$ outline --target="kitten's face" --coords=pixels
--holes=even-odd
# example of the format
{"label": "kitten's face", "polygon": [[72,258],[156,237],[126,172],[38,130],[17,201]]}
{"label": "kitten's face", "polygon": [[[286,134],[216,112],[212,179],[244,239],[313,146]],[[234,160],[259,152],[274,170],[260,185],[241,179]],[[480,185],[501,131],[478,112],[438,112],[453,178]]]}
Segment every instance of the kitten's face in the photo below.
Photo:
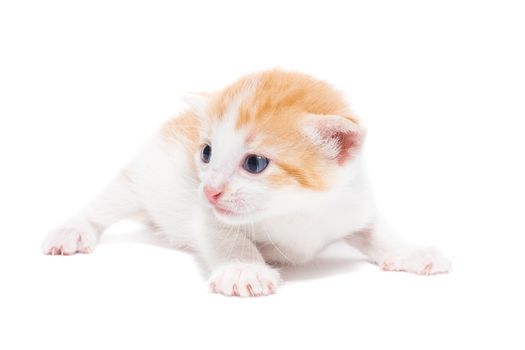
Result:
{"label": "kitten's face", "polygon": [[338,178],[358,147],[360,136],[359,128],[352,119],[344,116],[347,111],[338,94],[324,84],[299,74],[274,71],[246,78],[217,95],[203,99],[196,112],[201,120],[197,145],[194,157],[200,181],[199,194],[203,202],[220,221],[229,224],[245,224],[269,217],[282,215],[305,208],[321,192],[328,190]]}
{"label": "kitten's face", "polygon": [[275,162],[276,156],[272,149],[258,146],[256,140],[245,130],[235,130],[229,121],[212,125],[204,131],[199,148],[195,155],[200,183],[199,193],[205,203],[220,220],[229,223],[242,223],[255,220],[265,215],[274,204],[273,199],[277,193],[283,190],[276,186],[272,186],[270,179],[278,170]]}

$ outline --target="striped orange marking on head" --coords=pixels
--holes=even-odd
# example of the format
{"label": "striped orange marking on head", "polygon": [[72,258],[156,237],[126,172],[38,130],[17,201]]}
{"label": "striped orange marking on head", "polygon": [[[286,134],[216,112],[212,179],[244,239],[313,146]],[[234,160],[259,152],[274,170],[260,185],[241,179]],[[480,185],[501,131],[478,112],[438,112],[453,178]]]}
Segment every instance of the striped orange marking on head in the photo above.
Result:
{"label": "striped orange marking on head", "polygon": [[[247,144],[256,143],[256,148],[263,155],[268,148],[272,150],[272,162],[276,165],[267,178],[269,182],[275,185],[298,184],[302,187],[318,191],[326,189],[329,183],[330,174],[339,164],[326,158],[318,146],[301,131],[304,115],[315,114],[321,118],[325,115],[340,115],[358,124],[358,120],[350,112],[340,93],[328,84],[302,73],[276,69],[246,76],[219,92],[209,95],[209,103],[205,112],[211,121],[220,122],[230,110],[236,115],[235,128],[249,130]],[[205,126],[195,114],[188,112],[166,123],[161,131],[167,141],[179,140],[192,152],[199,152],[199,129]],[[230,109],[238,106],[238,110]]]}
{"label": "striped orange marking on head", "polygon": [[253,94],[249,95],[240,106],[237,128],[241,128],[250,123],[263,123],[277,126],[283,123],[283,119],[297,119],[306,113],[324,115],[339,115],[344,116],[357,123],[357,118],[352,116],[340,92],[324,82],[302,73],[285,71],[277,69],[260,73],[250,78],[257,80],[257,85]]}
{"label": "striped orange marking on head", "polygon": [[269,181],[276,185],[296,183],[303,187],[318,191],[326,189],[328,185],[328,179],[327,172],[336,165],[325,158],[321,153],[318,145],[314,145],[304,134],[301,129],[302,118],[307,114],[326,115],[341,115],[357,123],[357,118],[353,117],[340,93],[329,85],[304,74],[276,69],[250,76],[233,85],[224,92],[216,97],[216,101],[221,101],[221,106],[223,113],[228,107],[228,103],[242,95],[249,82],[257,81],[256,86],[248,85],[254,90],[244,96],[244,100],[240,103],[236,125],[237,130],[246,128],[250,130],[250,137],[259,139],[258,147],[262,150],[270,148],[274,150],[275,158],[271,160],[276,166],[276,170],[268,176]]}
{"label": "striped orange marking on head", "polygon": [[213,94],[210,96],[210,100],[208,108],[208,113],[211,118],[221,120],[234,102],[245,93],[253,89],[257,84],[257,75],[253,74],[241,78],[218,93]]}

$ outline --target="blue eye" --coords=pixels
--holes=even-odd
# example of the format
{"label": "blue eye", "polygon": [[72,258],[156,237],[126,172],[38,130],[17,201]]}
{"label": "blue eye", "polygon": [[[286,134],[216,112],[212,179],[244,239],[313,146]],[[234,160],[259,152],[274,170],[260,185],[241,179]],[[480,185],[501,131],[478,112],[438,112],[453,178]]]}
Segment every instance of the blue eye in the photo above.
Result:
{"label": "blue eye", "polygon": [[202,149],[201,152],[201,160],[205,163],[209,163],[211,156],[212,150],[210,145],[205,144]]}
{"label": "blue eye", "polygon": [[261,171],[265,170],[268,165],[270,161],[268,158],[262,156],[254,155],[248,155],[245,160],[243,166],[244,169],[249,172],[253,174],[257,174],[263,172]]}

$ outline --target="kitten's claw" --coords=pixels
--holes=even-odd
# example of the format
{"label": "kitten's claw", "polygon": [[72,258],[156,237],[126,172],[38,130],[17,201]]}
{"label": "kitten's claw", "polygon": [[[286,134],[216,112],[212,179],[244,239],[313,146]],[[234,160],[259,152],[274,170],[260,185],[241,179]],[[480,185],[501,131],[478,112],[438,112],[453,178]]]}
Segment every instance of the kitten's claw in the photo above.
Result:
{"label": "kitten's claw", "polygon": [[234,263],[216,269],[212,274],[209,281],[210,291],[228,296],[251,297],[269,295],[275,293],[275,287],[279,280],[278,272],[265,265],[260,264]]}
{"label": "kitten's claw", "polygon": [[404,271],[426,276],[434,274],[446,273],[451,270],[451,262],[445,257],[435,248],[425,248],[423,249],[415,250],[388,256],[382,261],[378,262],[378,264],[384,271]]}
{"label": "kitten's claw", "polygon": [[54,230],[49,233],[42,244],[42,250],[44,254],[53,255],[70,255],[78,253],[91,253],[93,250],[98,240],[98,233],[96,229],[86,221],[81,220],[77,220]]}
{"label": "kitten's claw", "polygon": [[422,272],[422,275],[426,275],[426,276],[430,275],[432,271],[432,267],[433,265],[432,263],[428,263],[425,267]]}
{"label": "kitten's claw", "polygon": [[254,294],[253,289],[249,283],[247,286],[248,287],[246,287],[251,297],[252,295],[252,297],[255,296],[255,292]]}

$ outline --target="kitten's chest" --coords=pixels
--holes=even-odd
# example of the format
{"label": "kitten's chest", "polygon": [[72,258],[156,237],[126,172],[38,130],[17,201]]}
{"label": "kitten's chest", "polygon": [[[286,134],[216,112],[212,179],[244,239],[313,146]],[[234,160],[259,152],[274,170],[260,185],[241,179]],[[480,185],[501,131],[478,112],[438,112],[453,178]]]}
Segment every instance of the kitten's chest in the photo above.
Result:
{"label": "kitten's chest", "polygon": [[277,249],[280,255],[286,255],[288,260],[293,260],[294,263],[301,263],[309,260],[328,244],[346,236],[352,232],[361,228],[366,224],[366,220],[361,212],[354,210],[354,216],[346,207],[346,210],[333,210],[314,213],[308,212],[268,220],[257,225],[255,239],[259,244],[273,246]]}

